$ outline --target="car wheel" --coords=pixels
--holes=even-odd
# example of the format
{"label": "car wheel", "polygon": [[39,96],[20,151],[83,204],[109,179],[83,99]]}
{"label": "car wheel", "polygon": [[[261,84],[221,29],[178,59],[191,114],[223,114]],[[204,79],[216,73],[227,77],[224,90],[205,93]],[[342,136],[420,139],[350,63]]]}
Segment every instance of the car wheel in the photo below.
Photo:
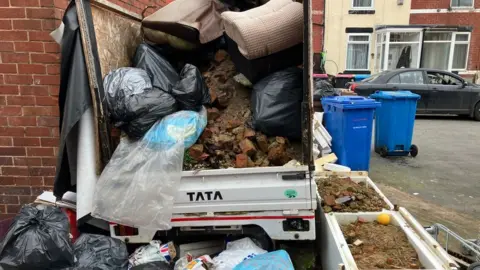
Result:
{"label": "car wheel", "polygon": [[478,121],[480,121],[480,102],[478,102],[475,106],[473,115],[475,120]]}
{"label": "car wheel", "polygon": [[412,157],[416,157],[418,154],[418,147],[416,145],[412,144],[410,150],[410,154]]}

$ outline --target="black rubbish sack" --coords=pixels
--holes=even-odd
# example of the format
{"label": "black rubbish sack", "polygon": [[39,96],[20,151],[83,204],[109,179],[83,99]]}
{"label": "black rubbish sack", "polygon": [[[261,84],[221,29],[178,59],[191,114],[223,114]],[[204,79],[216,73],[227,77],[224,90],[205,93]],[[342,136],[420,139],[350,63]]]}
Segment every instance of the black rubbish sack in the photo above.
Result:
{"label": "black rubbish sack", "polygon": [[109,73],[104,80],[104,86],[106,93],[107,103],[109,107],[110,117],[116,126],[124,131],[131,138],[140,138],[152,127],[154,123],[165,116],[177,111],[177,105],[173,96],[153,86],[151,81],[146,71],[136,68],[120,68]]}
{"label": "black rubbish sack", "polygon": [[36,206],[24,205],[15,218],[0,246],[0,269],[8,270],[11,269],[61,269],[73,266],[74,262],[74,255],[69,237],[70,229],[68,217],[59,207],[40,205]]}
{"label": "black rubbish sack", "polygon": [[325,80],[315,79],[314,84],[314,99],[315,101],[319,101],[324,97],[336,96],[340,95],[339,91],[335,89],[332,85],[332,84]]}
{"label": "black rubbish sack", "polygon": [[118,239],[115,239],[108,236],[91,234],[82,234],[77,240],[74,245],[74,253],[77,260],[74,269],[93,269],[97,270],[122,269],[128,269],[128,253],[127,248],[124,242]]}
{"label": "black rubbish sack", "polygon": [[180,110],[186,110],[199,111],[202,109],[202,105],[211,105],[211,100],[209,91],[198,68],[190,64],[186,64],[182,70],[180,74],[181,79],[177,82],[173,89],[171,93],[177,101]]}
{"label": "black rubbish sack", "polygon": [[155,262],[150,262],[148,263],[135,266],[129,270],[171,270],[172,268],[172,266],[171,265],[164,261],[157,261]]}
{"label": "black rubbish sack", "polygon": [[302,69],[293,67],[280,71],[276,72],[264,78],[254,85],[251,99],[253,120],[253,127],[257,130],[262,132],[270,136],[282,136],[294,139],[301,138],[301,104],[303,96],[303,83],[302,79],[303,73]]}
{"label": "black rubbish sack", "polygon": [[145,43],[141,43],[137,48],[135,55],[133,59],[133,66],[141,69],[145,70],[151,80],[153,87],[164,91],[165,92],[170,93],[172,89],[176,83],[180,78],[177,72],[169,62],[158,53],[154,46],[149,45]]}

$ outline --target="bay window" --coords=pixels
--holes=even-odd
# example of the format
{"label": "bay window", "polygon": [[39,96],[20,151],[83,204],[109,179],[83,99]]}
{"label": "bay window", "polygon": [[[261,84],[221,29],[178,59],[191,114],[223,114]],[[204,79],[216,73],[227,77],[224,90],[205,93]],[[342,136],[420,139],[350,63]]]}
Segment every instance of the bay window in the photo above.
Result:
{"label": "bay window", "polygon": [[377,72],[385,70],[389,70],[399,68],[419,68],[419,62],[421,43],[421,30],[414,30],[406,29],[402,31],[399,29],[392,29],[392,31],[384,31],[377,35],[375,58],[376,60],[374,69]]}
{"label": "bay window", "polygon": [[470,33],[444,32],[426,32],[424,40],[423,53],[421,67],[453,71],[464,70],[467,68],[467,62],[470,38]]}
{"label": "bay window", "polygon": [[365,33],[356,33],[354,34],[348,34],[347,48],[346,69],[349,70],[369,70],[369,65],[370,43],[370,38],[371,34]]}

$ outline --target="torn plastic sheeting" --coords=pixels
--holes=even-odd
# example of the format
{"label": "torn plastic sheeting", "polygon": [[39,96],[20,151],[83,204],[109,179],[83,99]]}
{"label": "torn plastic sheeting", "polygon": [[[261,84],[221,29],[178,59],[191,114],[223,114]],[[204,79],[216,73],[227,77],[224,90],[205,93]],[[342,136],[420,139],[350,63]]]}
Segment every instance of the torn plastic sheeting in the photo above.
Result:
{"label": "torn plastic sheeting", "polygon": [[237,265],[233,270],[295,270],[289,255],[285,250],[278,250],[273,252],[262,254],[248,260],[246,260]]}
{"label": "torn plastic sheeting", "polygon": [[94,269],[98,270],[121,269],[127,269],[128,265],[128,252],[125,243],[121,240],[102,235],[86,234],[82,234],[74,245],[74,252],[76,259],[75,269]]}
{"label": "torn plastic sheeting", "polygon": [[59,207],[41,205],[35,206],[25,204],[17,215],[0,245],[0,269],[61,269],[73,266],[74,262],[73,252],[69,237],[70,230],[67,216]]}
{"label": "torn plastic sheeting", "polygon": [[180,74],[181,79],[177,82],[171,93],[174,97],[178,103],[180,110],[189,110],[198,111],[202,109],[202,105],[211,105],[211,100],[209,91],[198,68],[190,64],[186,64],[183,68]]}
{"label": "torn plastic sheeting", "polygon": [[143,139],[136,142],[130,142],[127,138],[123,138],[106,167],[102,173],[96,187],[93,206],[92,216],[112,222],[138,228],[147,228],[157,230],[166,230],[171,228],[170,219],[171,221],[174,198],[177,191],[182,172],[184,151],[188,144],[192,144],[197,140],[206,124],[206,112],[204,108],[201,114],[191,111],[181,111],[170,115],[157,122],[145,135]]}
{"label": "torn plastic sheeting", "polygon": [[156,240],[152,240],[148,245],[141,246],[135,250],[133,254],[131,254],[128,260],[129,262],[129,268],[144,264],[158,261],[162,261],[168,263],[170,263],[176,256],[176,250],[173,242],[165,243],[167,244],[162,245],[161,241]]}
{"label": "torn plastic sheeting", "polygon": [[106,96],[111,118],[114,122],[116,126],[126,132],[129,137],[134,138],[140,138],[160,119],[176,111],[177,107],[175,99],[169,94],[153,86],[151,81],[146,71],[136,68],[120,68],[109,73],[104,80],[104,87],[106,90]]}
{"label": "torn plastic sheeting", "polygon": [[213,259],[216,270],[230,270],[243,261],[250,259],[260,254],[268,253],[256,245],[249,237],[227,243],[226,251],[221,252],[218,256]]}

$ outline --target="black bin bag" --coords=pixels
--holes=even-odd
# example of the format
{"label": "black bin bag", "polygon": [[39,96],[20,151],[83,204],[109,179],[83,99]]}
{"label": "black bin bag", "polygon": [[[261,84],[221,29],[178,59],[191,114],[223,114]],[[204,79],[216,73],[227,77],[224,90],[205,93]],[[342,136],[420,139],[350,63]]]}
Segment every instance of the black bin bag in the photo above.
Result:
{"label": "black bin bag", "polygon": [[77,240],[74,245],[74,252],[76,260],[75,270],[86,269],[104,270],[115,269],[121,270],[122,269],[128,269],[128,253],[127,248],[124,242],[118,239],[115,239],[108,236],[89,234],[82,234]]}
{"label": "black bin bag", "polygon": [[152,127],[155,122],[165,116],[177,111],[177,105],[173,96],[153,86],[151,81],[146,71],[138,68],[120,68],[109,73],[104,80],[104,87],[106,91],[106,96],[110,117],[116,126],[126,132],[127,135],[132,138],[140,138]]}
{"label": "black bin bag", "polygon": [[153,87],[164,91],[165,92],[170,93],[176,82],[180,79],[178,73],[168,61],[158,53],[154,46],[143,43],[137,47],[135,55],[133,59],[133,66],[141,69],[145,70],[152,82]]}
{"label": "black bin bag", "polygon": [[59,208],[52,206],[37,205],[39,206],[25,205],[17,215],[0,245],[0,269],[6,270],[15,269],[27,270],[34,269],[63,269],[73,266],[74,262],[74,255],[69,237],[70,229],[69,222],[66,214]]}
{"label": "black bin bag", "polygon": [[180,80],[176,84],[171,93],[177,101],[180,110],[187,110],[200,111],[203,105],[210,105],[211,101],[209,91],[198,68],[190,64],[186,64],[183,68],[180,74]]}
{"label": "black bin bag", "polygon": [[324,97],[337,96],[340,94],[339,93],[328,81],[324,80],[314,79],[314,101],[319,101]]}
{"label": "black bin bag", "polygon": [[302,69],[294,67],[273,73],[264,78],[254,85],[251,99],[253,120],[253,125],[255,129],[264,133],[270,136],[282,136],[298,140],[301,136],[301,104],[303,96],[303,83],[302,79],[303,73]]}

